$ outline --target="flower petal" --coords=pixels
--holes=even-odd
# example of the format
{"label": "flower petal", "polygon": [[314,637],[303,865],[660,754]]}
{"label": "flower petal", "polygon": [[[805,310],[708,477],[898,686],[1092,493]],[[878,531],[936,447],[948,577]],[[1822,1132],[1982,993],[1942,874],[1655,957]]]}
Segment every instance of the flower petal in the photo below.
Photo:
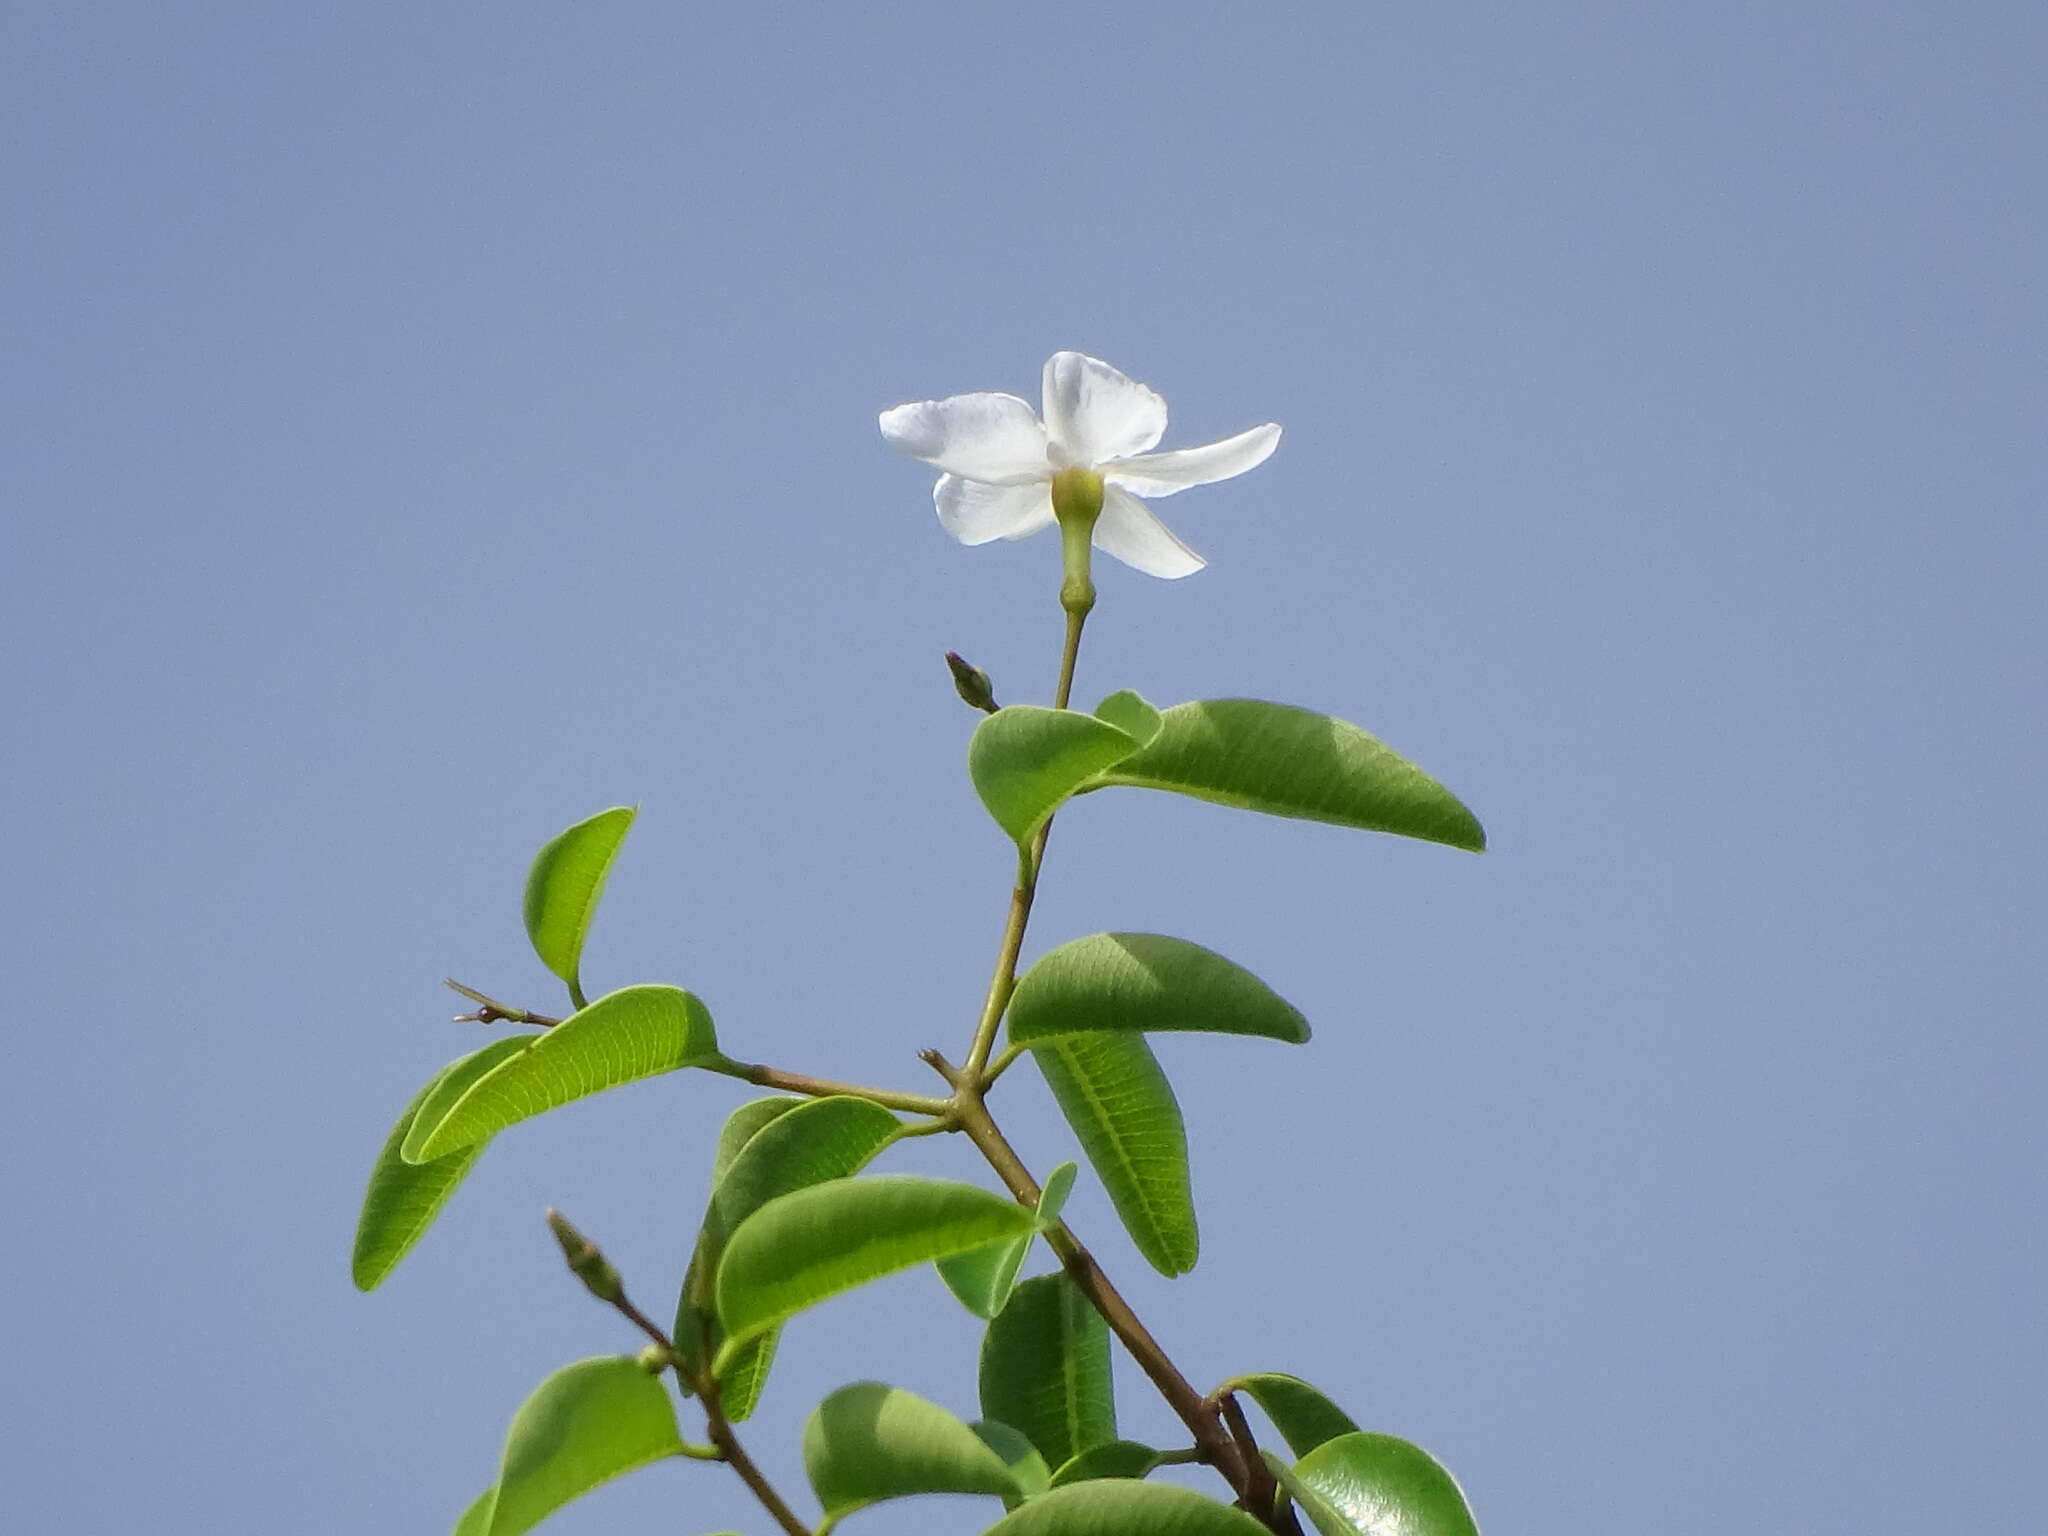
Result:
{"label": "flower petal", "polygon": [[1212,483],[1245,473],[1266,460],[1277,446],[1282,430],[1277,424],[1268,423],[1215,443],[1193,448],[1146,454],[1102,467],[1105,478],[1140,496],[1163,497],[1192,486]]}
{"label": "flower petal", "polygon": [[1007,393],[981,392],[901,405],[880,414],[880,431],[893,446],[948,473],[996,485],[1014,485],[1049,477],[1046,433],[1026,401]]}
{"label": "flower petal", "polygon": [[1160,440],[1167,422],[1167,405],[1157,393],[1102,361],[1074,351],[1061,351],[1047,361],[1043,374],[1044,424],[1063,467],[1092,467],[1110,460],[1146,452]]}
{"label": "flower petal", "polygon": [[1095,546],[1142,572],[1158,577],[1172,579],[1186,576],[1204,567],[1205,560],[1180,542],[1135,496],[1115,485],[1105,485],[1104,506],[1092,533]]}
{"label": "flower petal", "polygon": [[1049,487],[1043,483],[1009,486],[990,485],[949,474],[941,476],[933,491],[940,521],[947,532],[963,544],[978,545],[997,538],[1018,539],[1055,522]]}

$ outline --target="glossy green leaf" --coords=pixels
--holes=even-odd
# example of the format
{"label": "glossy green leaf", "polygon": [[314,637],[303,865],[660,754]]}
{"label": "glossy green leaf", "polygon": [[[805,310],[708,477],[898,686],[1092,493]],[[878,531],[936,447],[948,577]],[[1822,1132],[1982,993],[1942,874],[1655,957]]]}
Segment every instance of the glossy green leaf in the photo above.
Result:
{"label": "glossy green leaf", "polygon": [[937,1268],[949,1290],[971,1314],[984,1320],[996,1317],[1007,1303],[1035,1234],[1028,1234],[937,1261]]}
{"label": "glossy green leaf", "polygon": [[[986,1321],[1000,1313],[1010,1296],[1033,1239],[1029,1236],[1005,1240],[984,1248],[938,1261],[937,1267],[948,1288],[970,1312]],[[1059,1214],[1071,1192],[1077,1173],[1077,1165],[1068,1161],[1057,1166],[1047,1177],[1035,1210],[1035,1230],[1045,1232],[1058,1222]]]}
{"label": "glossy green leaf", "polygon": [[1244,1512],[1178,1485],[1128,1480],[1101,1480],[1070,1484],[1028,1501],[989,1529],[983,1536],[1271,1536],[1265,1526]]}
{"label": "glossy green leaf", "polygon": [[584,1006],[579,975],[580,958],[588,930],[616,854],[637,813],[636,808],[615,806],[573,826],[543,846],[531,866],[524,894],[524,922],[534,948],[543,963],[567,984],[578,1007]]}
{"label": "glossy green leaf", "polygon": [[1103,699],[1094,712],[1097,717],[1125,732],[1142,746],[1154,739],[1162,727],[1162,713],[1134,691],[1122,690]]}
{"label": "glossy green leaf", "polygon": [[1075,1482],[1109,1479],[1141,1479],[1158,1464],[1160,1451],[1134,1441],[1116,1440],[1090,1447],[1060,1466],[1052,1475],[1051,1486],[1058,1487]]}
{"label": "glossy green leaf", "polygon": [[[1004,1461],[1025,1498],[1034,1497],[1045,1492],[1049,1485],[1050,1476],[1046,1461],[1023,1433],[1010,1425],[992,1419],[980,1419],[969,1425],[979,1438]],[[1013,1507],[1022,1499],[1005,1499],[1006,1506]]]}
{"label": "glossy green leaf", "polygon": [[969,773],[979,796],[1000,827],[1021,846],[1082,783],[1137,751],[1138,743],[1122,730],[1088,714],[1029,706],[1011,706],[986,717],[976,730],[969,748]]}
{"label": "glossy green leaf", "polygon": [[1077,1179],[1079,1166],[1070,1160],[1055,1166],[1045,1179],[1035,1211],[1036,1225],[1040,1231],[1047,1231],[1057,1225]]}
{"label": "glossy green leaf", "polygon": [[[897,1116],[867,1101],[846,1095],[799,1102],[760,1125],[735,1151],[714,1185],[683,1287],[673,1337],[683,1358],[694,1366],[714,1359],[721,1341],[715,1306],[718,1267],[732,1233],[744,1220],[773,1198],[856,1173],[893,1139],[902,1126]],[[772,1355],[772,1342],[768,1353],[752,1352],[734,1357],[733,1367],[751,1367],[755,1397]],[[736,1397],[727,1404],[729,1411],[748,1400]],[[741,1383],[733,1380],[727,1390],[738,1393]]]}
{"label": "glossy green leaf", "polygon": [[802,1434],[805,1471],[826,1514],[835,1519],[855,1509],[886,1499],[933,1493],[985,1494],[1007,1498],[1022,1493],[1004,1460],[966,1424],[941,1407],[906,1391],[872,1381],[852,1384],[830,1394],[812,1414]]}
{"label": "glossy green leaf", "polygon": [[837,1179],[770,1200],[732,1231],[716,1279],[717,1313],[727,1338],[718,1362],[721,1368],[737,1343],[831,1297],[908,1267],[966,1251],[1031,1231],[1032,1211],[1009,1199],[973,1185],[902,1175]]}
{"label": "glossy green leaf", "polygon": [[743,1104],[730,1113],[722,1128],[715,1149],[710,1185],[715,1188],[741,1149],[766,1125],[810,1101],[792,1096],[770,1096]]}
{"label": "glossy green leaf", "polygon": [[1309,1026],[1301,1014],[1253,974],[1207,948],[1169,937],[1137,933],[1102,933],[1063,944],[1037,960],[1019,981],[1006,1014],[1009,1040],[1027,1047],[1057,1037],[1094,1031],[1195,1031],[1259,1036],[1299,1044],[1309,1039]]}
{"label": "glossy green leaf", "polygon": [[[694,1253],[679,1298],[672,1336],[679,1355],[694,1367],[707,1362],[715,1348],[715,1321],[707,1282],[700,1279],[701,1253]],[[759,1130],[811,1100],[790,1096],[773,1096],[747,1102],[732,1111],[723,1125],[715,1148],[711,1184],[714,1192],[742,1148]],[[724,1410],[733,1421],[743,1421],[752,1411],[773,1356],[776,1334],[761,1335],[744,1361],[736,1362],[736,1376],[725,1383]],[[684,1396],[692,1395],[685,1384]]]}
{"label": "glossy green leaf", "polygon": [[1268,1453],[1277,1477],[1323,1536],[1478,1536],[1478,1526],[1457,1483],[1439,1463],[1414,1444],[1385,1434],[1353,1432],[1325,1442],[1289,1469]]}
{"label": "glossy green leaf", "polygon": [[1243,809],[1407,836],[1480,852],[1485,846],[1484,832],[1473,814],[1437,780],[1353,724],[1293,707],[1253,700],[1229,699],[1182,704],[1163,711],[1160,733],[1140,751],[1101,771],[1088,787],[1125,785],[1165,790]]}
{"label": "glossy green leaf", "polygon": [[694,995],[666,985],[636,985],[604,996],[535,1038],[473,1082],[425,1134],[417,1155],[427,1161],[485,1140],[510,1125],[596,1092],[716,1057],[717,1045],[711,1015]]}
{"label": "glossy green leaf", "polygon": [[1324,1394],[1300,1378],[1282,1373],[1259,1373],[1236,1378],[1224,1383],[1224,1389],[1242,1392],[1252,1397],[1280,1433],[1295,1456],[1301,1458],[1325,1442],[1359,1430],[1357,1425]]}
{"label": "glossy green leaf", "polygon": [[440,1086],[483,1056],[501,1048],[506,1042],[495,1043],[442,1069],[413,1099],[392,1129],[373,1166],[353,1242],[351,1274],[357,1288],[368,1293],[382,1283],[424,1235],[484,1149],[481,1143],[422,1166],[405,1161],[401,1151],[421,1109],[433,1100]]}
{"label": "glossy green leaf", "polygon": [[520,1409],[508,1431],[487,1536],[518,1536],[572,1500],[618,1475],[683,1452],[671,1398],[664,1384],[629,1357],[600,1357],[575,1363],[551,1375]]}
{"label": "glossy green leaf", "polygon": [[531,1046],[540,1037],[536,1034],[522,1033],[495,1040],[479,1050],[455,1061],[432,1081],[416,1107],[400,1150],[403,1160],[415,1164],[428,1161],[422,1153],[429,1135],[477,1081]]}
{"label": "glossy green leaf", "polygon": [[745,1422],[756,1409],[779,1344],[781,1332],[780,1328],[772,1328],[752,1337],[736,1348],[720,1373],[721,1404],[726,1417],[733,1422]]}
{"label": "glossy green leaf", "polygon": [[1031,1053],[1139,1252],[1163,1274],[1174,1277],[1193,1268],[1198,1256],[1199,1241],[1191,1194],[1187,1142],[1178,1103],[1163,1072],[1141,1034],[1097,1033],[1061,1037],[1033,1048]]}
{"label": "glossy green leaf", "polygon": [[496,1495],[494,1486],[480,1494],[464,1512],[454,1529],[453,1536],[488,1536]]}
{"label": "glossy green leaf", "polygon": [[983,1415],[1016,1427],[1057,1467],[1086,1449],[1117,1439],[1107,1325],[1065,1272],[1057,1271],[1021,1282],[986,1331],[980,1355],[979,1386]]}

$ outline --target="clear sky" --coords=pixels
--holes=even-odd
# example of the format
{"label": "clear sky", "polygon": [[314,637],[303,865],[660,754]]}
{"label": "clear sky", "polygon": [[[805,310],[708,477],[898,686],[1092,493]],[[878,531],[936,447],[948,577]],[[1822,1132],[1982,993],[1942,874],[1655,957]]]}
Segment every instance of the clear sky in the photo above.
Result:
{"label": "clear sky", "polygon": [[[416,1085],[481,1039],[437,984],[450,973],[537,1008],[559,1001],[519,929],[519,881],[540,841],[607,804],[644,805],[588,952],[593,986],[673,980],[707,999],[734,1054],[915,1088],[915,1047],[964,1041],[999,932],[1009,855],[970,793],[942,650],[964,650],[1018,702],[1048,695],[1058,639],[1054,540],[963,550],[937,529],[926,472],[879,441],[878,408],[973,388],[1031,391],[1048,352],[1079,347],[1157,386],[1174,409],[1169,448],[1277,419],[1287,437],[1265,468],[1162,508],[1211,568],[1178,584],[1107,568],[1079,692],[1280,698],[1358,721],[1447,780],[1488,823],[1486,857],[1133,794],[1095,796],[1060,823],[1031,950],[1108,926],[1169,932],[1225,950],[1305,1009],[1315,1042],[1165,1041],[1194,1142],[1204,1262],[1174,1283],[1145,1271],[1086,1175],[1071,1213],[1192,1377],[1291,1369],[1450,1464],[1494,1535],[2019,1531],[2039,1524],[2043,838],[2044,13],[2037,5],[43,5],[0,15],[6,228],[0,235],[0,625],[9,739],[1,895],[12,1047],[0,1094],[9,1222],[0,1462],[13,1525],[38,1532],[441,1531],[489,1477],[510,1412],[558,1364],[636,1344],[562,1273],[538,1215],[556,1203],[607,1245],[652,1310],[667,1308],[733,1083],[688,1074],[620,1091],[504,1135],[419,1252],[372,1298],[348,1286],[347,1245],[371,1156]],[[878,1376],[972,1413],[974,1328],[926,1271],[798,1322],[750,1441],[798,1492],[797,1428],[824,1390]],[[680,1463],[645,1472],[558,1518],[557,1532],[764,1530],[733,1478]],[[997,1099],[1036,1166],[1067,1156],[1064,1131],[1027,1069]],[[914,1534],[976,1529],[989,1510],[937,1501],[856,1519]],[[1173,1422],[1126,1374],[1125,1431],[1164,1444]],[[892,1166],[973,1175],[967,1148],[921,1142]]]}

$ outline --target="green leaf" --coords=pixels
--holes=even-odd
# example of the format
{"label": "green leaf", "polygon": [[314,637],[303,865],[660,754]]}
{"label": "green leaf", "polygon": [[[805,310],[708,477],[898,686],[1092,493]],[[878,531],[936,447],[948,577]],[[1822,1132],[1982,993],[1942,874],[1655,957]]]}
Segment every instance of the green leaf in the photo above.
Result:
{"label": "green leaf", "polygon": [[939,1260],[936,1267],[949,1290],[972,1315],[986,1320],[997,1316],[1007,1303],[1035,1233],[1018,1238],[1008,1239],[966,1253]]}
{"label": "green leaf", "polygon": [[567,984],[576,1007],[584,1006],[579,974],[580,958],[587,932],[618,849],[637,814],[636,808],[615,806],[569,828],[540,849],[529,872],[524,895],[524,926],[541,961]]}
{"label": "green leaf", "polygon": [[736,1349],[720,1374],[722,1408],[730,1422],[743,1422],[751,1416],[757,1406],[778,1347],[781,1334],[780,1328],[772,1328],[747,1340]]}
{"label": "green leaf", "polygon": [[601,1357],[572,1364],[551,1375],[518,1411],[508,1432],[487,1536],[518,1536],[569,1502],[614,1477],[656,1461],[683,1453],[672,1402],[666,1387],[630,1357]]}
{"label": "green leaf", "polygon": [[1061,1037],[1033,1048],[1031,1053],[1138,1250],[1161,1273],[1173,1277],[1194,1268],[1200,1247],[1192,1202],[1186,1136],[1179,1108],[1167,1079],[1141,1034],[1097,1033]]}
{"label": "green leaf", "polygon": [[1031,706],[1011,706],[986,717],[974,732],[969,751],[969,773],[979,796],[1000,827],[1021,847],[1080,785],[1138,750],[1138,743],[1127,733],[1095,717],[1068,710],[1054,710]]}
{"label": "green leaf", "polygon": [[[849,1095],[798,1102],[761,1126],[741,1144],[715,1182],[684,1284],[673,1336],[680,1354],[694,1367],[714,1359],[721,1341],[715,1311],[717,1272],[732,1232],[747,1218],[773,1198],[853,1174],[866,1165],[901,1130],[901,1121],[886,1109]],[[750,1365],[756,1398],[772,1354],[772,1340],[767,1351],[734,1357],[735,1368]]]}
{"label": "green leaf", "polygon": [[[696,1283],[701,1259],[694,1252],[679,1299],[672,1335],[678,1354],[694,1367],[707,1363],[715,1347],[715,1319],[712,1314],[708,1281]],[[772,1096],[744,1103],[730,1114],[721,1129],[715,1150],[711,1183],[714,1192],[742,1148],[765,1126],[811,1100],[790,1096]],[[737,1377],[724,1383],[724,1410],[736,1423],[750,1416],[773,1356],[776,1336],[772,1333],[760,1336],[744,1361],[736,1362]],[[685,1397],[692,1395],[687,1385],[682,1386]]]}
{"label": "green leaf", "polygon": [[1124,785],[1165,790],[1243,809],[1407,836],[1482,852],[1485,835],[1474,815],[1438,781],[1355,725],[1301,709],[1255,700],[1227,699],[1182,704],[1163,711],[1160,733],[1141,750],[1099,773],[1087,788]]}
{"label": "green leaf", "polygon": [[[1049,1471],[1044,1458],[1022,1432],[1007,1424],[991,1419],[973,1421],[970,1426],[978,1437],[1006,1463],[1024,1498],[1035,1497],[1045,1492],[1049,1484]],[[1006,1506],[1014,1508],[1022,1499],[1005,1499]]]}
{"label": "green leaf", "polygon": [[1019,981],[1006,1014],[1010,1042],[1027,1047],[1055,1037],[1094,1031],[1197,1031],[1259,1036],[1299,1044],[1310,1038],[1307,1020],[1256,976],[1206,948],[1159,934],[1102,933],[1063,944],[1040,958]]}
{"label": "green leaf", "polygon": [[1439,1463],[1414,1444],[1385,1434],[1353,1432],[1325,1442],[1289,1469],[1268,1452],[1267,1459],[1281,1482],[1323,1536],[1478,1536],[1478,1526],[1457,1483]]}
{"label": "green leaf", "polygon": [[714,1188],[722,1179],[741,1149],[766,1125],[810,1101],[794,1096],[772,1096],[744,1103],[730,1114],[723,1126],[715,1149],[711,1183]]}
{"label": "green leaf", "polygon": [[426,1134],[418,1154],[426,1161],[485,1140],[510,1125],[596,1092],[716,1057],[717,1045],[711,1016],[697,997],[669,985],[637,985],[615,991],[573,1014],[477,1079]]}
{"label": "green leaf", "polygon": [[430,1083],[414,1112],[401,1149],[401,1158],[410,1163],[418,1164],[430,1161],[422,1153],[430,1134],[477,1081],[508,1060],[524,1052],[538,1040],[538,1034],[524,1033],[501,1038],[451,1064]]}
{"label": "green leaf", "polygon": [[1302,1457],[1325,1442],[1358,1431],[1358,1426],[1324,1394],[1298,1377],[1281,1373],[1260,1373],[1234,1378],[1224,1384],[1223,1390],[1240,1391],[1252,1397],[1280,1433],[1296,1457]]}
{"label": "green leaf", "polygon": [[[937,1267],[948,1288],[972,1314],[985,1320],[995,1317],[1006,1304],[1033,1239],[1029,1236],[1002,1241],[971,1252],[938,1261]],[[1035,1231],[1044,1232],[1056,1224],[1077,1176],[1077,1165],[1068,1161],[1057,1166],[1046,1179],[1035,1212]]]}
{"label": "green leaf", "polygon": [[1097,717],[1125,732],[1142,746],[1152,741],[1162,727],[1162,714],[1134,691],[1122,690],[1108,696],[1099,703],[1094,713]]}
{"label": "green leaf", "polygon": [[809,1480],[827,1516],[835,1518],[880,1500],[932,1493],[985,1494],[1010,1498],[1022,1493],[1006,1462],[964,1423],[944,1409],[912,1393],[871,1381],[852,1384],[830,1394],[812,1414],[803,1431],[803,1458]]}
{"label": "green leaf", "polygon": [[1134,1441],[1116,1440],[1093,1446],[1075,1456],[1055,1470],[1050,1486],[1058,1487],[1075,1482],[1109,1479],[1141,1479],[1158,1464],[1160,1451]]}
{"label": "green leaf", "polygon": [[979,1386],[983,1415],[1020,1429],[1053,1466],[1061,1465],[1083,1451],[1117,1438],[1108,1331],[1103,1320],[1065,1272],[1055,1272],[1022,1282],[985,1333],[980,1357]]}
{"label": "green leaf", "polygon": [[480,1494],[463,1513],[454,1529],[453,1536],[488,1536],[495,1502],[496,1491],[494,1486]]}
{"label": "green leaf", "polygon": [[1037,1227],[1042,1233],[1057,1225],[1077,1179],[1079,1166],[1071,1160],[1054,1166],[1042,1186],[1035,1213]]}
{"label": "green leaf", "polygon": [[772,1199],[739,1224],[728,1241],[716,1280],[717,1314],[728,1338],[717,1363],[722,1368],[739,1342],[833,1296],[906,1268],[1031,1231],[1032,1211],[1007,1198],[972,1185],[901,1175],[837,1179]]}
{"label": "green leaf", "polygon": [[1265,1526],[1246,1513],[1174,1484],[1123,1480],[1099,1480],[1067,1485],[1030,1500],[990,1528],[983,1536],[1270,1536]]}
{"label": "green leaf", "polygon": [[353,1242],[351,1274],[357,1288],[368,1293],[382,1283],[423,1236],[483,1151],[480,1144],[425,1165],[408,1163],[401,1152],[418,1114],[445,1081],[496,1047],[488,1047],[443,1068],[415,1097],[392,1128],[373,1166]]}

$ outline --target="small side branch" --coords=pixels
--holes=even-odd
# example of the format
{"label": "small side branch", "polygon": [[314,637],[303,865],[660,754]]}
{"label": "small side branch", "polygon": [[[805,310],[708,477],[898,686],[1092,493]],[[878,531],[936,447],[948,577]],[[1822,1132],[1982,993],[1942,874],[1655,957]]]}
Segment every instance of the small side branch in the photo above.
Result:
{"label": "small side branch", "polygon": [[560,1018],[519,1009],[499,1002],[491,997],[452,978],[444,978],[444,985],[475,1002],[478,1006],[475,1012],[455,1016],[454,1022],[494,1023],[507,1022],[545,1028],[552,1027],[562,1022]]}
{"label": "small side branch", "polygon": [[815,1536],[811,1529],[793,1512],[744,1449],[723,1410],[719,1384],[709,1371],[693,1375],[677,1352],[669,1335],[635,1306],[626,1295],[620,1276],[601,1251],[555,1210],[548,1211],[547,1219],[570,1269],[596,1298],[610,1305],[650,1340],[659,1352],[658,1359],[673,1368],[684,1388],[698,1397],[707,1414],[707,1433],[712,1443],[708,1451],[685,1445],[685,1454],[727,1462],[787,1536]]}

